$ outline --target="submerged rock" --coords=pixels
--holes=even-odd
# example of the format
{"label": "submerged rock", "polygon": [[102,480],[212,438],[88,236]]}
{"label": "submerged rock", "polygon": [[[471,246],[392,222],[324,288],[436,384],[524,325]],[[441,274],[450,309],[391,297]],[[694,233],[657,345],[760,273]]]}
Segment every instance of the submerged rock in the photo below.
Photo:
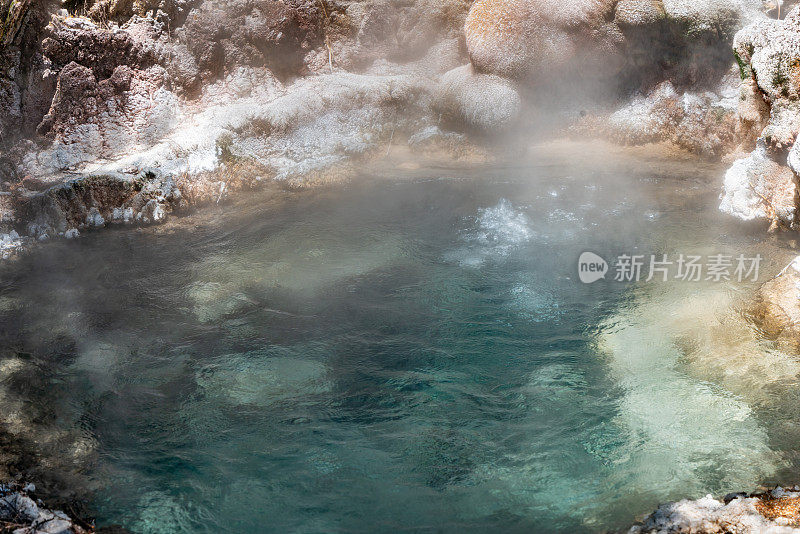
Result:
{"label": "submerged rock", "polygon": [[265,407],[282,402],[298,400],[330,391],[332,387],[325,364],[293,356],[276,356],[267,352],[262,353],[232,354],[221,358],[219,363],[207,366],[198,372],[197,383],[205,395],[222,398],[235,405],[256,405]]}

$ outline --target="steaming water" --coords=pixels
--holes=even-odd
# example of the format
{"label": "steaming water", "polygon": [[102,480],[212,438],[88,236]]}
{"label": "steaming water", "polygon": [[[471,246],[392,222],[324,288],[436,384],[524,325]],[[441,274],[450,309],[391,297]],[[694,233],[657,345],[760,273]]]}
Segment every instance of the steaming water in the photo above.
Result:
{"label": "steaming water", "polygon": [[[687,163],[544,153],[532,162],[474,169],[431,169],[377,176],[338,189],[297,193],[269,192],[153,229],[107,231],[71,242],[51,242],[17,263],[0,266],[0,326],[2,333],[0,414],[20,427],[30,404],[47,413],[46,422],[94,451],[86,470],[100,524],[119,523],[135,532],[365,532],[403,529],[427,531],[597,531],[624,526],[665,500],[748,488],[778,478],[797,465],[795,412],[799,363],[762,343],[735,310],[748,285],[728,283],[579,283],[576,260],[587,249],[611,258],[619,254],[774,253],[759,230],[751,235],[715,212],[718,169]],[[34,373],[40,387],[21,387]],[[762,267],[775,272],[780,260]]]}

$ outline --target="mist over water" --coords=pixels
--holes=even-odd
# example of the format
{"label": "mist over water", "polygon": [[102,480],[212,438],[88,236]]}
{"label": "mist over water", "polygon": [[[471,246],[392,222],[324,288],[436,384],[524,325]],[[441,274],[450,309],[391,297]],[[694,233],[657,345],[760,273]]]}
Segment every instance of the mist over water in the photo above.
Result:
{"label": "mist over water", "polygon": [[762,343],[735,310],[750,286],[732,283],[580,284],[576,258],[588,249],[610,260],[618,254],[763,254],[770,245],[715,212],[717,170],[689,162],[616,156],[612,160],[571,147],[570,155],[544,148],[527,161],[472,169],[440,168],[407,172],[375,170],[347,187],[296,193],[270,191],[151,229],[108,231],[74,241],[48,243],[18,262],[0,266],[0,328],[4,361],[50,369],[51,387],[21,392],[13,378],[0,379],[0,411],[26,413],[18,401],[52,404],[54,427],[81,435],[97,449],[86,473],[101,524],[120,523],[135,532],[366,531],[402,529],[440,531],[595,531],[623,527],[664,500],[751,488],[797,464],[790,422],[797,363]]}

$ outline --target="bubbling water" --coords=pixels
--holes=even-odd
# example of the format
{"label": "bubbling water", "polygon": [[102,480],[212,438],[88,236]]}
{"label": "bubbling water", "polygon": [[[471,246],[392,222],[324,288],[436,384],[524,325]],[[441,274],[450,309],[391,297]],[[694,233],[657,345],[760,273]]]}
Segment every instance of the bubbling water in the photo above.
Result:
{"label": "bubbling water", "polygon": [[[712,212],[716,196],[711,171],[697,177],[698,164],[584,154],[583,160],[547,148],[523,165],[465,169],[422,169],[409,176],[376,176],[340,189],[253,196],[223,210],[213,208],[157,229],[107,231],[68,243],[52,242],[14,264],[0,266],[0,342],[0,420],[20,436],[87,445],[87,459],[76,487],[99,487],[91,500],[100,524],[119,523],[137,532],[356,531],[407,529],[454,531],[598,531],[622,527],[663,500],[749,488],[799,464],[790,427],[798,363],[760,340],[735,308],[750,288],[729,284],[578,282],[576,258],[589,249],[609,259],[613,253],[773,253],[777,247],[731,227]],[[26,377],[38,377],[41,387],[25,388]]]}
{"label": "bubbling water", "polygon": [[493,206],[479,209],[477,215],[466,220],[472,222],[471,228],[462,231],[461,239],[464,243],[464,247],[448,253],[445,258],[462,266],[478,268],[488,261],[504,257],[525,243],[531,240],[534,235],[529,219],[523,211],[515,209],[511,202],[504,198],[499,203]]}

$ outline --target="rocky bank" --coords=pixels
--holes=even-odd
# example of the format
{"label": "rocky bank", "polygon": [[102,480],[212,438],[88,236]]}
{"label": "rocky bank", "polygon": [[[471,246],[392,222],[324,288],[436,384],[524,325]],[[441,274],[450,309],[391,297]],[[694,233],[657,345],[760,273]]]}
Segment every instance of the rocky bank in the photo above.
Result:
{"label": "rocky bank", "polygon": [[600,136],[628,144],[667,142],[709,158],[750,154],[733,162],[725,181],[722,209],[744,219],[762,219],[776,228],[795,226],[795,176],[789,154],[795,136],[792,71],[798,14],[787,1],[775,5],[757,0],[583,0],[566,4],[548,0],[345,1],[301,0],[101,0],[97,1],[3,0],[0,67],[0,242],[4,256],[34,240],[76,236],[87,229],[120,223],[150,224],[199,202],[218,202],[233,190],[276,179],[296,186],[346,177],[355,163],[382,155],[390,145],[407,145],[413,152],[445,151],[454,157],[502,154],[501,146],[521,144],[518,140],[559,135]]}
{"label": "rocky bank", "polygon": [[[534,139],[560,136],[601,137],[625,144],[668,143],[702,157],[727,159],[731,166],[720,182],[722,211],[773,230],[796,231],[800,225],[798,184],[800,165],[800,6],[788,0],[358,0],[0,0],[0,254],[8,258],[39,240],[76,237],[85,231],[117,224],[153,224],[202,202],[221,202],[229,193],[275,180],[295,188],[348,179],[360,163],[371,161],[400,146],[416,155],[443,153],[452,158],[495,158]],[[725,504],[710,498],[662,507],[636,531],[747,532],[765,528],[764,498],[748,497]],[[764,333],[782,343],[793,343],[798,303],[794,267],[764,287],[751,315]],[[2,487],[1,498],[27,499],[19,488]],[[726,513],[751,519],[730,523]],[[774,521],[775,533],[791,527]]]}
{"label": "rocky bank", "polygon": [[685,500],[660,506],[656,511],[648,516],[639,524],[630,529],[629,534],[660,533],[751,533],[778,534],[797,534],[800,530],[798,515],[800,508],[800,487],[795,486],[790,488],[777,487],[771,490],[761,491],[750,494],[740,493],[731,493],[719,499],[708,496],[693,501]]}
{"label": "rocky bank", "polygon": [[62,511],[48,509],[43,506],[43,502],[34,498],[36,487],[32,484],[23,485],[15,484],[0,484],[0,532],[16,534],[80,534],[94,530],[92,526],[87,524],[85,528],[75,522]]}
{"label": "rocky bank", "polygon": [[0,120],[2,245],[7,252],[27,241],[59,236],[74,237],[84,230],[116,223],[152,223],[197,202],[218,201],[233,190],[273,179],[296,184],[340,176],[353,161],[383,152],[387,143],[407,143],[423,152],[437,143],[464,143],[461,135],[439,131],[437,116],[431,111],[436,78],[461,63],[460,30],[468,6],[464,1],[411,3],[403,6],[377,2],[263,1],[157,3],[101,2],[75,6],[16,0],[3,6],[5,52],[0,87],[0,103],[7,111]]}

